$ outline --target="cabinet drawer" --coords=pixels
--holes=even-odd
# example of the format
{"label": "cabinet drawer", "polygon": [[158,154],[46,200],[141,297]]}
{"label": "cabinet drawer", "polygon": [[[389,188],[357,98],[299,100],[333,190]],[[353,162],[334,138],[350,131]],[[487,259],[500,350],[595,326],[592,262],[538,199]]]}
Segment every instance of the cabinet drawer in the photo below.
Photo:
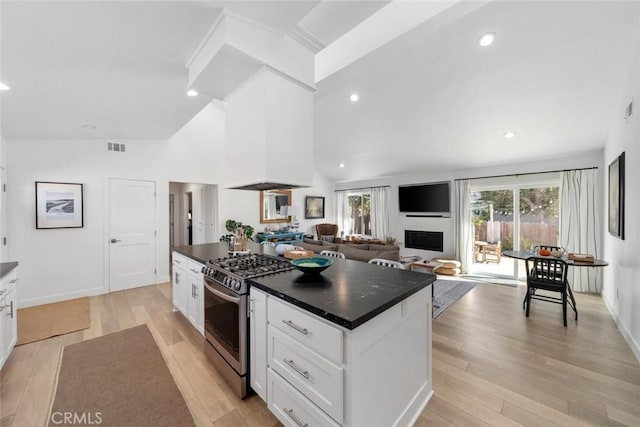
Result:
{"label": "cabinet drawer", "polygon": [[200,279],[201,280],[203,279],[203,275],[202,271],[203,265],[197,262],[190,259],[187,259],[186,265],[187,269],[187,274],[191,275]]}
{"label": "cabinet drawer", "polygon": [[338,427],[338,424],[309,401],[293,387],[272,370],[268,369],[268,407],[285,426],[296,427]]}
{"label": "cabinet drawer", "polygon": [[269,324],[283,332],[297,341],[303,344],[334,362],[339,363],[343,362],[343,334],[341,330],[313,317],[306,313],[286,304],[275,298],[269,298],[268,303],[268,318]]}
{"label": "cabinet drawer", "polygon": [[176,252],[173,252],[172,263],[176,266],[186,269],[187,267],[187,257],[184,256]]}
{"label": "cabinet drawer", "polygon": [[309,399],[338,422],[343,422],[343,368],[333,363],[304,346],[275,328],[268,326],[268,360],[269,366]]}
{"label": "cabinet drawer", "polygon": [[4,293],[8,292],[9,289],[14,287],[16,284],[18,279],[17,278],[17,271],[18,270],[14,269],[3,278],[0,282],[0,296]]}

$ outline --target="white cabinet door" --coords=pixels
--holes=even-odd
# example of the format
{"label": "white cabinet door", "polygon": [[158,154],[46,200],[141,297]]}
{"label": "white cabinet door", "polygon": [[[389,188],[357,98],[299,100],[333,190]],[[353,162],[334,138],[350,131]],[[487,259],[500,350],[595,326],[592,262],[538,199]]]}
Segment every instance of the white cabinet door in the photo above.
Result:
{"label": "white cabinet door", "polygon": [[17,327],[16,304],[16,288],[14,285],[8,292],[4,298],[3,311],[0,313],[3,318],[3,349],[6,353],[7,358],[15,344],[17,339]]}
{"label": "white cabinet door", "polygon": [[2,297],[0,297],[0,369],[4,365],[16,342],[17,337],[16,294],[16,286],[13,284],[9,285],[9,280],[15,280],[15,274],[3,280],[3,284],[0,288],[4,291]]}
{"label": "white cabinet door", "polygon": [[250,293],[250,384],[251,388],[265,401],[267,400],[267,295],[261,291],[251,288]]}
{"label": "white cabinet door", "polygon": [[173,292],[173,303],[174,307],[186,316],[187,314],[187,309],[188,299],[190,295],[190,283],[187,274],[186,263],[186,259],[174,253],[173,262],[173,272],[172,276]]}
{"label": "white cabinet door", "polygon": [[188,260],[187,265],[188,272],[187,273],[189,286],[188,287],[187,317],[196,329],[202,334],[204,334],[204,286],[202,270],[202,264]]}

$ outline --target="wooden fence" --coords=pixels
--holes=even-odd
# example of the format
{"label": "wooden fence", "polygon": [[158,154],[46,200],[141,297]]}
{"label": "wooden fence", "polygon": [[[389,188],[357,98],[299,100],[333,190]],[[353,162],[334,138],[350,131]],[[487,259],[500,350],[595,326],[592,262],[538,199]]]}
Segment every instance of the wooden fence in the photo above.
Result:
{"label": "wooden fence", "polygon": [[[558,225],[554,224],[538,223],[520,223],[520,249],[529,249],[532,244],[537,245],[557,245],[559,237]],[[494,221],[494,226],[499,226],[500,232],[500,238],[503,250],[513,250],[513,231],[514,226],[513,222],[504,222]],[[487,241],[487,222],[483,221],[480,226],[475,228],[475,240],[483,241]]]}

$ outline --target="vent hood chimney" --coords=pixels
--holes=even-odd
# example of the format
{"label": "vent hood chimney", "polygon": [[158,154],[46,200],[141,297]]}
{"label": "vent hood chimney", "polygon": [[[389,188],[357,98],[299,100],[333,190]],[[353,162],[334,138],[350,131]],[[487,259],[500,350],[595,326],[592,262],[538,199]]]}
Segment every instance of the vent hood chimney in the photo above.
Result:
{"label": "vent hood chimney", "polygon": [[305,187],[313,185],[313,132],[314,54],[292,39],[254,25],[231,14],[224,12],[217,21],[187,64],[189,71],[189,87],[225,102],[225,187],[235,189],[260,190]]}
{"label": "vent hood chimney", "polygon": [[238,189],[259,190],[306,187],[313,185],[313,93],[306,88],[274,71],[266,66],[227,99],[225,108],[226,172],[225,187]]}

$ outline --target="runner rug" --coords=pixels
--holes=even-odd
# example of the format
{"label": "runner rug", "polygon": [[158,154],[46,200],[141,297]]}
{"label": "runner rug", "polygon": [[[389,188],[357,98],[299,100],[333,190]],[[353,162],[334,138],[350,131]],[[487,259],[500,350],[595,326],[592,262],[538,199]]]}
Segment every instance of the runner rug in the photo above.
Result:
{"label": "runner rug", "polygon": [[69,425],[140,426],[195,426],[192,416],[147,325],[136,327],[64,347],[54,400],[48,421],[48,426]]}

